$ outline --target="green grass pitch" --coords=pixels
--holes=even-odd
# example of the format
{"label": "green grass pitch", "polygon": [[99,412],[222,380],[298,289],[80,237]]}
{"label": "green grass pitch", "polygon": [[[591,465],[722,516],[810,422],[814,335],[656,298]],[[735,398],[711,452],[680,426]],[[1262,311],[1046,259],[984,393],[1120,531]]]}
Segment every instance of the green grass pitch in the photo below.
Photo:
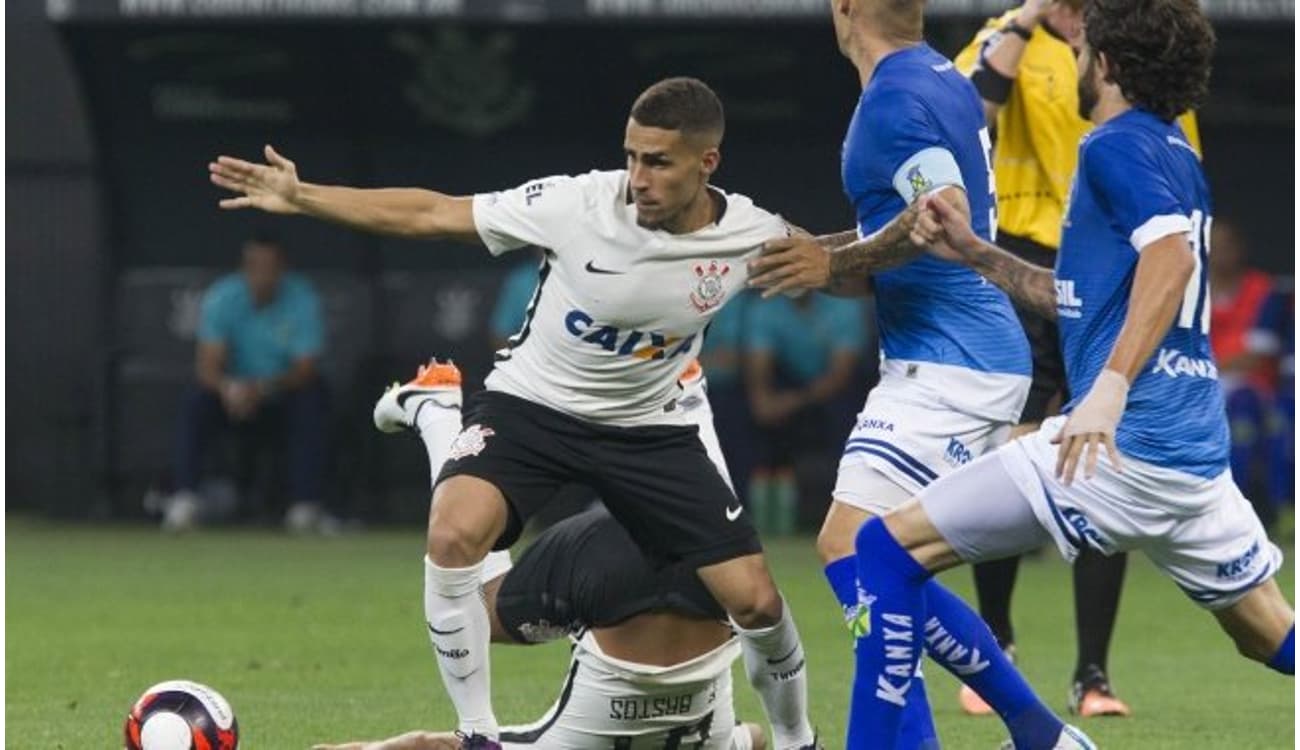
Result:
{"label": "green grass pitch", "polygon": [[[178,677],[207,682],[224,693],[236,709],[246,749],[306,748],[315,741],[376,737],[416,727],[448,728],[454,716],[442,691],[421,618],[422,536],[416,531],[371,533],[336,539],[293,539],[270,533],[218,531],[165,539],[151,529],[71,527],[10,518],[6,529],[6,747],[45,750],[121,747],[121,721],[137,694],[154,682]],[[1112,679],[1136,712],[1134,718],[1091,720],[1082,725],[1103,748],[1294,748],[1294,682],[1240,658],[1214,624],[1139,556],[1132,559],[1112,656]],[[811,713],[830,749],[841,745],[852,667],[851,647],[807,538],[769,543],[774,571],[796,614],[809,656]],[[1048,704],[1063,712],[1074,641],[1068,568],[1053,557],[1023,565],[1015,605],[1022,668]],[[567,648],[555,643],[535,648],[499,647],[493,651],[493,685],[498,716],[504,721],[531,721],[550,704],[564,673]],[[935,664],[925,667],[941,738],[946,749],[995,748],[1004,736],[997,719],[962,717],[955,704],[956,683]],[[760,709],[736,665],[738,714],[761,721]],[[947,583],[970,598],[970,575],[964,569],[944,576]],[[1294,590],[1290,560],[1281,585]]]}

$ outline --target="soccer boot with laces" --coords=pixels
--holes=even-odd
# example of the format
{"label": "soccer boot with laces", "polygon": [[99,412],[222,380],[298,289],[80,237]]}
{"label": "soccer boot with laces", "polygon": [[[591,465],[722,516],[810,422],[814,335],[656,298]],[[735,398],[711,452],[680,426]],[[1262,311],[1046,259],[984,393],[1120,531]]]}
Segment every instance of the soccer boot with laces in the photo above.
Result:
{"label": "soccer boot with laces", "polygon": [[429,363],[419,367],[415,378],[403,384],[395,383],[386,390],[376,403],[373,414],[374,423],[377,429],[386,433],[415,429],[418,414],[421,408],[460,409],[462,403],[461,386],[462,379],[459,369],[451,362],[442,363],[433,358]]}
{"label": "soccer boot with laces", "polygon": [[1115,695],[1104,671],[1099,666],[1091,665],[1073,682],[1069,697],[1068,708],[1071,714],[1087,718],[1105,716],[1128,717],[1132,712],[1129,706]]}

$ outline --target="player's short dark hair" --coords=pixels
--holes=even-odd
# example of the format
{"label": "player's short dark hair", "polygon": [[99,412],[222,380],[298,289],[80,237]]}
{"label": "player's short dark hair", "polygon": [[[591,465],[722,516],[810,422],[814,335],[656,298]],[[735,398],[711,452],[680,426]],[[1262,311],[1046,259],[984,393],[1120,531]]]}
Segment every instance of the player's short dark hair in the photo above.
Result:
{"label": "player's short dark hair", "polygon": [[1085,36],[1094,53],[1104,53],[1109,61],[1111,78],[1129,102],[1168,121],[1200,106],[1207,94],[1216,36],[1197,0],[1090,0],[1085,10]]}
{"label": "player's short dark hair", "polygon": [[679,131],[688,136],[704,135],[714,137],[720,143],[725,129],[725,119],[721,100],[709,86],[698,79],[687,77],[674,77],[657,82],[645,90],[632,105],[631,118],[643,126]]}

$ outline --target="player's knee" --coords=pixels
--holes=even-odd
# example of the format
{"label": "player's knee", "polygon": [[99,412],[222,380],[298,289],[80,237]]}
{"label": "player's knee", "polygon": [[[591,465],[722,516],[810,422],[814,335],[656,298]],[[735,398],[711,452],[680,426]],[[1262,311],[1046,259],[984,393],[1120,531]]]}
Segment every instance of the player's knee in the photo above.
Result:
{"label": "player's knee", "polygon": [[855,554],[854,543],[854,537],[852,533],[848,533],[842,528],[823,525],[817,536],[816,547],[823,564],[828,564],[835,561]]}
{"label": "player's knee", "polygon": [[466,567],[472,565],[485,557],[490,548],[490,544],[484,535],[464,524],[451,519],[436,519],[431,519],[427,534],[427,553],[430,560],[442,567]]}
{"label": "player's knee", "polygon": [[769,581],[767,586],[755,586],[733,600],[728,608],[729,615],[741,628],[752,629],[769,627],[778,623],[781,619],[784,604],[781,595],[774,585]]}

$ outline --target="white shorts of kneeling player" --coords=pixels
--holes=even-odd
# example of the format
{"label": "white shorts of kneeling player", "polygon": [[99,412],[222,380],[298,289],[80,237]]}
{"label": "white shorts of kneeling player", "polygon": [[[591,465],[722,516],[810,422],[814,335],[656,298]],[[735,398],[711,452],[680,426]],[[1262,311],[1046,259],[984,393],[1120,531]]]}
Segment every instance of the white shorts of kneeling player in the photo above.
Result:
{"label": "white shorts of kneeling player", "polygon": [[529,748],[540,750],[593,750],[698,747],[713,750],[749,750],[752,746],[748,728],[736,724],[732,696],[731,666],[740,651],[734,639],[703,655],[673,666],[657,667],[619,660],[603,653],[590,631],[575,639],[572,660],[559,698],[543,717],[530,725],[502,727],[501,742],[504,749]]}
{"label": "white shorts of kneeling player", "polygon": [[1024,376],[979,372],[956,366],[888,359],[881,364],[881,381],[870,393],[845,445],[832,498],[836,501],[878,515],[897,507],[936,479],[1004,445],[1028,397],[1031,379]]}
{"label": "white shorts of kneeling player", "polygon": [[1106,554],[1140,549],[1195,602],[1210,610],[1228,607],[1280,569],[1282,552],[1270,542],[1252,507],[1237,488],[1228,470],[1210,480],[1124,456],[1122,470],[1118,472],[1103,453],[1093,478],[1078,477],[1068,486],[1054,475],[1059,448],[1050,441],[1062,430],[1066,417],[1047,419],[1041,429],[976,462],[963,476],[963,482],[920,494],[919,501],[933,524],[964,562],[1002,558],[1052,542],[1068,561],[1087,546]]}

